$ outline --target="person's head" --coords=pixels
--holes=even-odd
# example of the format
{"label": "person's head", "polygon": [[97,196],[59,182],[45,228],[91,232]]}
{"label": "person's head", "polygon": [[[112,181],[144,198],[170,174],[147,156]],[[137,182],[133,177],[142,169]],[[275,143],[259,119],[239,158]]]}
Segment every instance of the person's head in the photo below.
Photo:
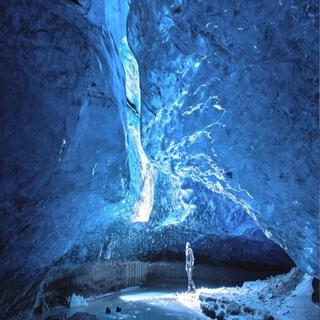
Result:
{"label": "person's head", "polygon": [[186,242],[186,250],[190,248],[190,243],[188,242]]}

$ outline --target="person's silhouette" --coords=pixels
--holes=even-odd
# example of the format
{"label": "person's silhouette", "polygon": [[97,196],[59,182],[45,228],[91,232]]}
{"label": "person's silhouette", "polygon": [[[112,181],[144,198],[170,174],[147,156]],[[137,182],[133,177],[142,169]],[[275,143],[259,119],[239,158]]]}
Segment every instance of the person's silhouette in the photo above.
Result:
{"label": "person's silhouette", "polygon": [[191,247],[189,242],[186,242],[186,252],[185,250],[186,258],[186,263],[185,268],[187,273],[188,283],[188,292],[194,291],[196,290],[194,282],[192,278],[193,277],[194,259],[193,251]]}

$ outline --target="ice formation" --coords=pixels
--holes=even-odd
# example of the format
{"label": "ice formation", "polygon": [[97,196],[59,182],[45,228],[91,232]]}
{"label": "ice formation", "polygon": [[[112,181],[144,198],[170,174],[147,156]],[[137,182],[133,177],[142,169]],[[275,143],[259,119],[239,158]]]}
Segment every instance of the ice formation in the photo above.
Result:
{"label": "ice formation", "polygon": [[86,305],[88,305],[86,301],[82,296],[74,294],[72,294],[70,303],[70,307],[88,306]]}
{"label": "ice formation", "polygon": [[270,2],[244,1],[147,1],[133,0],[128,20],[129,42],[139,64],[142,98],[142,140],[148,156],[156,163],[160,170],[176,177],[183,186],[185,180],[201,183],[209,190],[227,197],[244,208],[262,228],[267,236],[280,244],[301,268],[312,274],[319,274],[319,244],[318,159],[319,133],[318,126],[319,70],[318,47],[318,6],[316,1],[274,1]]}
{"label": "ice formation", "polygon": [[285,251],[300,268],[311,275],[319,275],[318,126],[319,69],[318,48],[319,11],[317,1],[307,1],[130,0],[59,0],[53,1],[5,0],[0,3],[0,249],[0,309],[8,319],[18,314],[25,320],[32,304],[34,291],[52,266],[96,261],[181,259],[185,241],[190,241],[199,260],[287,267],[292,264]]}

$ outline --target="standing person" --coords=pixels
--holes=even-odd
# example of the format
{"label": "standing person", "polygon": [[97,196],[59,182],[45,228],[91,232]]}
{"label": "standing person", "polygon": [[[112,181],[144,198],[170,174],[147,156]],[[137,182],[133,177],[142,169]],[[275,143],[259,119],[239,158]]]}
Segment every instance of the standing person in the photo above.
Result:
{"label": "standing person", "polygon": [[193,251],[191,247],[189,242],[186,242],[186,252],[185,250],[186,258],[186,269],[188,281],[188,292],[194,291],[196,290],[194,282],[192,278],[193,277],[194,259]]}

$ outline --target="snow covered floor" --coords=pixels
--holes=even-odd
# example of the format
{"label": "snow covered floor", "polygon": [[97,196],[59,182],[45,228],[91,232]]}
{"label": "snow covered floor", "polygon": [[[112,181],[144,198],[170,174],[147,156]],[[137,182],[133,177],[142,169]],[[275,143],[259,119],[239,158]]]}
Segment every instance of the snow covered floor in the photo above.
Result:
{"label": "snow covered floor", "polygon": [[[220,308],[216,313],[223,310],[225,313],[225,319],[255,319],[259,320],[272,319],[267,317],[272,315],[275,320],[315,320],[320,319],[320,306],[311,302],[312,286],[311,287],[312,277],[300,273],[294,268],[290,273],[273,277],[266,280],[260,280],[249,282],[245,282],[242,287],[200,288],[193,294],[189,294],[185,292],[163,294],[160,296],[141,296],[141,300],[153,304],[166,306],[175,301],[177,306],[181,305],[194,312],[194,319],[209,319],[203,316],[201,309],[201,296],[209,296],[224,301],[224,309]],[[240,313],[236,315],[226,314],[228,303],[237,302],[240,306]],[[242,310],[246,306],[253,310],[254,314],[247,313]]]}
{"label": "snow covered floor", "polygon": [[[240,313],[234,316],[228,315],[227,319],[251,319],[272,320],[266,316],[268,315],[277,320],[315,320],[320,319],[320,307],[311,301],[312,289],[312,277],[303,274],[296,269],[292,269],[290,273],[273,277],[266,280],[260,281],[245,282],[242,287],[224,287],[212,289],[208,289],[202,288],[197,291],[196,297],[192,300],[181,297],[177,299],[185,305],[189,305],[194,309],[200,309],[200,300],[197,296],[203,300],[207,297],[215,299],[212,304],[217,304],[218,308],[215,312],[226,311],[228,304],[237,303],[240,305]],[[221,308],[221,300],[224,304],[224,308]],[[249,312],[244,312],[245,306]]]}
{"label": "snow covered floor", "polygon": [[[208,319],[201,311],[201,304],[213,306],[216,314],[222,311],[225,315],[224,319],[237,320],[245,319],[252,320],[272,320],[266,316],[271,314],[275,320],[315,320],[320,319],[320,307],[311,301],[312,288],[311,284],[312,278],[301,273],[297,269],[293,269],[289,274],[274,276],[266,280],[260,280],[244,283],[242,287],[199,288],[195,293],[186,293],[184,288],[180,286],[155,286],[148,288],[133,288],[116,292],[102,296],[86,299],[86,305],[74,307],[65,310],[67,317],[77,312],[85,312],[96,315],[97,319],[134,319],[145,320],[150,319],[154,320],[167,319],[203,320]],[[233,315],[227,313],[228,306],[232,304],[238,304],[239,312]],[[105,310],[108,306],[111,310],[111,314],[106,315]],[[114,312],[117,306],[121,306],[121,313]]]}
{"label": "snow covered floor", "polygon": [[[69,317],[78,312],[84,312],[95,315],[98,320],[116,319],[159,320],[206,320],[207,318],[196,308],[190,308],[190,306],[182,304],[178,299],[179,296],[184,296],[182,287],[179,285],[177,293],[177,287],[170,286],[165,288],[160,287],[142,288],[137,287],[119,291],[102,296],[94,297],[85,300],[85,305],[68,308],[70,309],[60,308],[42,317],[35,317],[34,320],[46,319],[47,316],[65,312],[66,316]],[[115,311],[117,306],[120,306],[122,310],[119,314]],[[111,313],[109,314],[105,313],[106,307],[110,307]],[[77,299],[78,303],[81,299]]]}

